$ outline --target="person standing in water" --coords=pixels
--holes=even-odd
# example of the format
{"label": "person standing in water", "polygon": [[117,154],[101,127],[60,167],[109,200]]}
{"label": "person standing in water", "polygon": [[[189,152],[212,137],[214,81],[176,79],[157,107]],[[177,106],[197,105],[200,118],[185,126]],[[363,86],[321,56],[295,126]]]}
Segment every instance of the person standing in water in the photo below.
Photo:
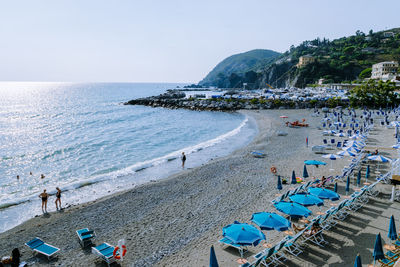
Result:
{"label": "person standing in water", "polygon": [[58,209],[58,204],[60,208],[61,211],[61,191],[59,187],[56,187],[57,192],[56,193],[56,199],[55,201],[57,211]]}
{"label": "person standing in water", "polygon": [[183,151],[181,157],[182,163],[182,167],[183,169],[185,164],[186,158],[186,156],[184,152]]}
{"label": "person standing in water", "polygon": [[42,211],[43,213],[47,213],[47,206],[48,194],[46,193],[46,189],[44,189],[43,193],[40,194],[39,197],[40,198],[42,199]]}

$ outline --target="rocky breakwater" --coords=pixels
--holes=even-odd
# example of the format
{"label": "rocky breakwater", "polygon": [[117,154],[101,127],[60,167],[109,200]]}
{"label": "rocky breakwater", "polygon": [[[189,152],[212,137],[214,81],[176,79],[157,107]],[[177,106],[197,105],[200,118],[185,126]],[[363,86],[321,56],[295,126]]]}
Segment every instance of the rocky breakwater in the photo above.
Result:
{"label": "rocky breakwater", "polygon": [[181,108],[193,110],[225,111],[233,111],[241,109],[253,110],[262,109],[299,109],[319,107],[319,108],[328,106],[332,108],[338,105],[346,106],[349,104],[338,101],[334,103],[327,103],[327,101],[308,101],[282,100],[277,99],[273,100],[268,100],[255,98],[251,99],[217,98],[206,99],[190,98],[186,98],[185,93],[177,90],[169,90],[168,92],[157,96],[153,96],[131,100],[123,104],[126,105],[142,105],[154,107],[161,107],[173,109]]}
{"label": "rocky breakwater", "polygon": [[[178,91],[172,90],[165,93],[157,96],[153,96],[131,100],[123,104],[126,105],[142,105],[154,107],[161,107],[174,109],[179,108],[194,110],[226,111],[231,111],[246,108],[244,104],[240,102],[221,99],[204,99],[186,98],[186,94]],[[252,107],[246,107],[249,109]],[[258,109],[256,106],[254,109]]]}

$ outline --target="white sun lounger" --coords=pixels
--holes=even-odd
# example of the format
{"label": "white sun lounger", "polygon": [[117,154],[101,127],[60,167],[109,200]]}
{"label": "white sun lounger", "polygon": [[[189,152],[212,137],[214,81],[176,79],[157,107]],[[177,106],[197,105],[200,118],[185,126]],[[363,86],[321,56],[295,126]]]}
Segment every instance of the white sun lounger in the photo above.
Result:
{"label": "white sun lounger", "polygon": [[54,246],[48,244],[41,240],[40,238],[36,237],[35,238],[31,240],[24,244],[27,246],[33,251],[44,255],[50,260],[50,256],[51,257],[60,250],[60,249]]}
{"label": "white sun lounger", "polygon": [[[106,262],[108,266],[112,263],[115,262],[115,259],[113,255],[113,250],[114,252],[115,247],[110,245],[107,243],[103,243],[98,246],[94,247],[92,247],[92,253],[96,255],[102,259]],[[117,255],[119,254],[117,251]]]}

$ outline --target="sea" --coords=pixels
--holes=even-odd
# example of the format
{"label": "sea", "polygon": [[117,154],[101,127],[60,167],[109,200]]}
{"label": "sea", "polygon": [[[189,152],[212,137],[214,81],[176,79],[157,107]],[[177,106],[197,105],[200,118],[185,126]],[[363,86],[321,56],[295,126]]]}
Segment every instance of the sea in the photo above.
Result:
{"label": "sea", "polygon": [[58,186],[62,191],[62,204],[65,208],[90,201],[146,183],[152,182],[182,171],[180,156],[184,151],[187,157],[185,168],[190,169],[206,163],[218,157],[225,156],[249,143],[257,133],[257,127],[252,119],[238,113],[182,110],[126,105],[122,104],[132,99],[159,94],[185,84],[157,83],[66,83],[44,82],[0,82],[0,233],[42,213],[39,195],[45,188],[50,195],[48,203],[48,212],[56,211],[54,195]]}

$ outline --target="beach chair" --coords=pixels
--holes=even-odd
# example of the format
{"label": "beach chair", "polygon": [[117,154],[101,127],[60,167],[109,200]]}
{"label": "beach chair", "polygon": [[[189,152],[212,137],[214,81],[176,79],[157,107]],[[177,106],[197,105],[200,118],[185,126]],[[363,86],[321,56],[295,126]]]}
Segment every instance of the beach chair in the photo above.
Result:
{"label": "beach chair", "polygon": [[[115,247],[110,245],[107,243],[103,243],[98,246],[94,247],[92,247],[92,253],[97,256],[99,257],[106,262],[108,266],[112,263],[115,262],[115,259],[113,255],[113,250],[114,252]],[[119,254],[117,251],[117,255]]]}
{"label": "beach chair", "polygon": [[337,148],[341,148],[342,146],[342,142],[338,141],[337,144]]}
{"label": "beach chair", "polygon": [[294,256],[298,256],[299,254],[303,252],[300,245],[296,242],[302,237],[304,230],[302,230],[302,231],[293,236],[287,236],[287,241],[284,247],[284,248],[286,251]]}
{"label": "beach chair", "polygon": [[27,246],[34,252],[45,255],[48,259],[48,260],[60,250],[60,249],[54,246],[48,244],[41,240],[40,238],[36,237],[35,238],[31,240],[24,244]]}
{"label": "beach chair", "polygon": [[326,146],[327,142],[327,139],[323,139],[323,142]]}
{"label": "beach chair", "polygon": [[378,260],[378,261],[381,265],[381,267],[387,267],[394,266],[394,265],[399,258],[400,254],[396,254],[391,257],[392,258],[388,257],[385,253],[385,258],[383,259]]}
{"label": "beach chair", "polygon": [[335,139],[331,139],[331,144],[335,144]]}
{"label": "beach chair", "polygon": [[94,243],[92,241],[96,236],[93,230],[89,230],[88,228],[86,228],[82,229],[76,230],[76,232],[78,236],[79,242],[80,244],[83,248]]}
{"label": "beach chair", "polygon": [[220,240],[219,241],[220,245],[226,248],[227,247],[231,247],[238,250],[240,254],[240,255],[243,259],[243,255],[245,251],[245,248],[240,245],[239,245],[235,243],[229,239],[225,237]]}
{"label": "beach chair", "polygon": [[273,266],[277,266],[281,263],[277,263],[273,257],[272,259],[272,255],[276,252],[275,251],[276,246],[274,246],[268,249],[264,250],[264,255],[261,256],[258,261],[261,267],[262,266],[267,266],[265,267]]}

